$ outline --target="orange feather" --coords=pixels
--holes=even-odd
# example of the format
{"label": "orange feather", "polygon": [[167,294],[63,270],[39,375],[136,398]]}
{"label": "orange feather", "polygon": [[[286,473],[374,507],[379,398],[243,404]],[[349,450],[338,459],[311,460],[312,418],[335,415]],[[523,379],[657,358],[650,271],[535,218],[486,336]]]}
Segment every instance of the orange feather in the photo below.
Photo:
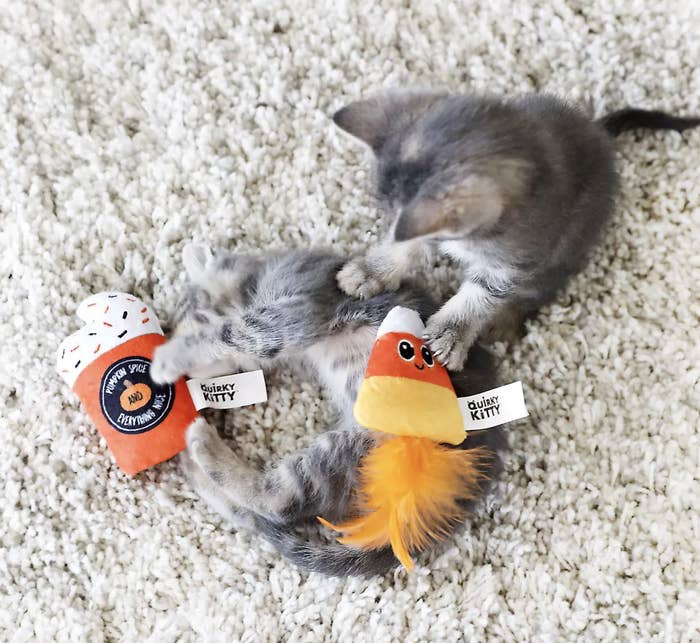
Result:
{"label": "orange feather", "polygon": [[480,465],[488,453],[481,449],[464,450],[448,448],[427,438],[413,437],[392,437],[381,442],[366,455],[360,467],[360,486],[356,510],[361,516],[335,525],[319,517],[319,521],[325,526],[345,534],[338,542],[367,549],[375,549],[390,545],[399,561],[409,570],[415,566],[409,552],[425,549],[431,542],[444,538],[465,513],[458,502],[476,497],[478,481],[484,477]]}

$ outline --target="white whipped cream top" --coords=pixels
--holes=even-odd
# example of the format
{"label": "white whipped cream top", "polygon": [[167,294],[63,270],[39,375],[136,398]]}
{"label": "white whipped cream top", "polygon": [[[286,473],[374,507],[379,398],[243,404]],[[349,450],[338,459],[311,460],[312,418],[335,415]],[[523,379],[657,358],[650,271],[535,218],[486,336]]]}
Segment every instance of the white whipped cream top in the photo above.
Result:
{"label": "white whipped cream top", "polygon": [[141,300],[129,294],[118,292],[103,292],[91,296],[82,302],[77,311],[77,316],[85,322],[84,326],[64,340],[59,347],[57,357],[57,370],[71,388],[80,374],[92,361],[113,348],[135,337],[152,333],[163,334],[161,327],[152,309]]}

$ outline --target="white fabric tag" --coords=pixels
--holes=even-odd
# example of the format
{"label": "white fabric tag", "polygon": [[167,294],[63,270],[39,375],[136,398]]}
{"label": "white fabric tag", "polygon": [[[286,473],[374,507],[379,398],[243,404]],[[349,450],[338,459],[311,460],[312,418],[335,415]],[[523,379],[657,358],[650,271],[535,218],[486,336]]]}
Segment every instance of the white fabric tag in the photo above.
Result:
{"label": "white fabric tag", "polygon": [[235,408],[267,401],[267,394],[264,377],[262,370],[253,371],[212,378],[201,378],[191,379],[186,382],[196,409],[208,408],[223,409]]}
{"label": "white fabric tag", "polygon": [[463,416],[466,431],[482,430],[528,416],[525,405],[521,381],[517,381],[476,395],[458,398],[459,405]]}

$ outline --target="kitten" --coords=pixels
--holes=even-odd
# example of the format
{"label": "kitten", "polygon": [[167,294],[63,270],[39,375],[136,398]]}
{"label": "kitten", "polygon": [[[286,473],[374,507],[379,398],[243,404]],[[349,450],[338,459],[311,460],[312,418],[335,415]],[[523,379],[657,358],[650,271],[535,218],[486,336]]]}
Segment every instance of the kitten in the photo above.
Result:
{"label": "kitten", "polygon": [[626,109],[593,122],[575,108],[552,96],[532,95],[510,100],[426,91],[389,92],[350,104],[333,115],[336,125],[368,144],[376,156],[376,181],[380,207],[393,219],[386,242],[347,264],[337,276],[341,289],[352,296],[370,297],[382,291],[396,289],[408,270],[422,263],[433,249],[457,259],[464,266],[464,279],[457,293],[428,321],[425,336],[438,359],[454,370],[460,368],[473,341],[485,331],[506,336],[521,325],[524,318],[549,302],[582,265],[611,216],[618,185],[613,156],[612,136],[636,127],[683,130],[700,124],[700,119],[676,118],[660,112]]}
{"label": "kitten", "polygon": [[[333,575],[381,574],[397,563],[390,548],[362,550],[334,544],[315,545],[295,530],[322,515],[332,521],[347,519],[360,460],[373,444],[372,434],[355,424],[352,408],[380,322],[396,304],[417,309],[425,319],[436,308],[426,295],[412,286],[359,301],[343,294],[336,285],[337,273],[345,261],[329,253],[305,251],[293,252],[258,258],[222,253],[215,256],[202,249],[186,248],[184,259],[192,283],[177,314],[178,334],[155,352],[150,375],[158,382],[172,382],[185,373],[209,374],[288,365],[302,366],[317,378],[329,393],[339,414],[333,426],[304,450],[260,471],[243,461],[204,419],[197,419],[187,431],[187,448],[180,460],[193,486],[211,507],[236,526],[257,530],[294,562],[307,569]],[[496,386],[490,353],[475,345],[466,371],[452,376],[457,395],[473,394]],[[459,448],[487,447],[494,457],[483,465],[484,478],[478,491],[484,493],[501,468],[499,454],[505,443],[500,428],[471,434]],[[465,508],[475,503],[464,501]]]}

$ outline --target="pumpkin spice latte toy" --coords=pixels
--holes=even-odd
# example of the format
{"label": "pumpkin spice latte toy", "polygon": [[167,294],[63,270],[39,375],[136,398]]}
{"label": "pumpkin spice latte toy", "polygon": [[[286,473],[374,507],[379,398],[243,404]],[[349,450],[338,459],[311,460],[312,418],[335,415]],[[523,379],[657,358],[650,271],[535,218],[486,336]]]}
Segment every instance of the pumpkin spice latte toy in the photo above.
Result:
{"label": "pumpkin spice latte toy", "polygon": [[91,296],[78,307],[77,316],[87,324],[63,341],[58,351],[57,366],[60,375],[77,394],[90,417],[107,443],[121,469],[132,475],[172,457],[185,448],[185,431],[197,414],[185,381],[163,385],[154,383],[148,376],[154,349],[166,341],[157,319],[150,307],[136,297],[119,292],[106,292]]}

